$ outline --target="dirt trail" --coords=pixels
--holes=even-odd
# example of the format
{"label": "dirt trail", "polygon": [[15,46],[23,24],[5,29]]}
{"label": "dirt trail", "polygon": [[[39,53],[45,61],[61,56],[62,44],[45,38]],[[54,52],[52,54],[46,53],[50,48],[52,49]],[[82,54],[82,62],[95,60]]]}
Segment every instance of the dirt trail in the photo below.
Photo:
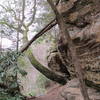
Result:
{"label": "dirt trail", "polygon": [[60,93],[62,90],[63,86],[58,85],[53,87],[51,87],[53,88],[49,90],[46,95],[37,97],[33,97],[27,100],[64,100],[60,94]]}
{"label": "dirt trail", "polygon": [[[48,90],[50,91],[46,92],[48,93],[43,96],[41,96],[34,98],[34,97],[26,100],[83,100],[83,98],[80,91],[79,87],[79,83],[77,79],[74,79],[72,80],[65,85],[64,86],[58,85],[55,86]],[[88,87],[87,90],[88,88],[88,93],[91,99],[94,100],[100,100],[100,92],[98,92],[95,90]]]}

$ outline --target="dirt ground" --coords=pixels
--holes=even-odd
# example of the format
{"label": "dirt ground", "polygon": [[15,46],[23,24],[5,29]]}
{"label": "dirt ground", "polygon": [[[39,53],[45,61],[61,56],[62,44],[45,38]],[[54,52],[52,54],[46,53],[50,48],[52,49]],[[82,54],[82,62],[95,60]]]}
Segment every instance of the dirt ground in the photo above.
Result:
{"label": "dirt ground", "polygon": [[46,94],[47,95],[37,97],[33,97],[27,100],[64,100],[60,94],[61,91],[63,87],[64,86],[56,85],[54,86],[49,90],[48,91]]}
{"label": "dirt ground", "polygon": [[[27,99],[28,100],[83,100],[82,94],[81,94],[79,86],[79,83],[77,79],[74,79],[72,80],[65,85],[63,86],[59,85],[55,85],[51,88],[50,88],[46,94],[44,96],[34,97]],[[87,87],[89,96],[91,100],[100,100],[100,92],[98,92],[94,89]]]}

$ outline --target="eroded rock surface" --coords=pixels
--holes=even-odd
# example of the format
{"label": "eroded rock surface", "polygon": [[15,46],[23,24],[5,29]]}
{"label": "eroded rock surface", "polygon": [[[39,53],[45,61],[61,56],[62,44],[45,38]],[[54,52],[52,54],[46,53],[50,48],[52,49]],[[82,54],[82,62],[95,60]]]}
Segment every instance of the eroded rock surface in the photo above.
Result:
{"label": "eroded rock surface", "polygon": [[[100,12],[99,14],[100,10],[100,0],[67,0],[63,0],[63,2],[58,5],[58,9],[61,14],[62,14],[64,19],[65,19],[66,25],[67,28],[70,34],[74,44],[76,47],[77,54],[80,62],[84,71],[83,75],[84,75],[86,82],[86,84],[99,90],[100,90]],[[70,76],[66,78],[72,79],[77,76],[75,74],[75,69],[72,61],[71,54],[69,50],[68,45],[66,42],[64,45],[64,39],[65,39],[60,33],[59,38],[58,44],[56,50],[55,52],[55,50],[51,52],[50,53],[48,59],[48,65],[51,70],[64,76]]]}
{"label": "eroded rock surface", "polygon": [[[68,83],[66,86],[66,87],[61,93],[61,94],[65,100],[84,100],[80,91],[79,84],[78,80],[76,79],[74,79],[69,82]],[[100,100],[100,92],[99,92],[94,89],[87,87],[88,92],[89,96],[92,100]]]}

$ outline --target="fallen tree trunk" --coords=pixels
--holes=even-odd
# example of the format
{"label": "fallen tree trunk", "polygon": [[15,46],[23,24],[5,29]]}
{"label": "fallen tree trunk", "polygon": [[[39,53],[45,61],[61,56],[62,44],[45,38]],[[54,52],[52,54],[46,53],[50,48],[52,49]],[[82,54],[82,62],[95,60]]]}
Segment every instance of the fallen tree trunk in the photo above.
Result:
{"label": "fallen tree trunk", "polygon": [[54,72],[45,67],[38,62],[35,58],[30,48],[26,51],[26,53],[31,63],[35,68],[49,79],[63,85],[67,83],[66,77],[60,76],[62,75],[57,74]]}
{"label": "fallen tree trunk", "polygon": [[29,41],[28,40],[27,45],[26,43],[24,47],[23,45],[23,48],[21,48],[20,52],[23,52],[27,50],[32,43],[46,32],[56,25],[57,23],[55,19],[54,19],[48,24],[38,33]]}

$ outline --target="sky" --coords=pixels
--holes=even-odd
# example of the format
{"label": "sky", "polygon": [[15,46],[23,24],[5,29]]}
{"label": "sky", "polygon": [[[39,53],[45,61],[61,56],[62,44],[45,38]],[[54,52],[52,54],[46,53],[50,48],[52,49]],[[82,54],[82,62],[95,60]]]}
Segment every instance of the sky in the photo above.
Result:
{"label": "sky", "polygon": [[[6,38],[2,38],[2,40],[0,37],[0,45],[2,45],[2,48],[6,49],[4,48],[10,48],[12,45],[13,44],[12,41]],[[33,34],[29,34],[28,39],[29,37],[29,41],[36,33]],[[3,3],[7,1],[8,0],[0,0],[0,4],[2,5]],[[1,32],[0,34],[1,36]]]}
{"label": "sky", "polygon": [[[4,38],[2,39],[2,48],[10,48],[12,44],[13,44],[12,41],[6,38]],[[33,30],[33,25],[32,28],[30,27],[30,31],[28,35],[28,38],[30,40],[36,34],[36,32],[31,31],[31,29]],[[8,1],[8,0],[0,0],[0,4],[4,4],[4,1],[6,2],[6,1]],[[37,14],[38,17],[40,12],[43,12],[43,9],[41,9],[41,11],[39,9]],[[34,24],[34,27],[36,27],[36,24]],[[1,38],[0,41],[1,41]],[[10,1],[10,0],[9,0]]]}
{"label": "sky", "polygon": [[10,41],[10,40],[6,38],[2,38],[2,42],[0,38],[1,45],[2,43],[2,48],[7,49],[5,48],[10,48],[12,45],[12,41]]}
{"label": "sky", "polygon": [[1,0],[0,3],[1,4],[5,1],[3,0]]}
{"label": "sky", "polygon": [[[2,43],[2,48],[8,48],[11,47],[12,44],[12,41],[9,40],[9,39],[6,38],[2,38],[2,40],[1,40],[1,38],[0,38],[0,41]],[[2,4],[5,0],[0,0],[0,4]],[[2,41],[2,42],[1,41]]]}

